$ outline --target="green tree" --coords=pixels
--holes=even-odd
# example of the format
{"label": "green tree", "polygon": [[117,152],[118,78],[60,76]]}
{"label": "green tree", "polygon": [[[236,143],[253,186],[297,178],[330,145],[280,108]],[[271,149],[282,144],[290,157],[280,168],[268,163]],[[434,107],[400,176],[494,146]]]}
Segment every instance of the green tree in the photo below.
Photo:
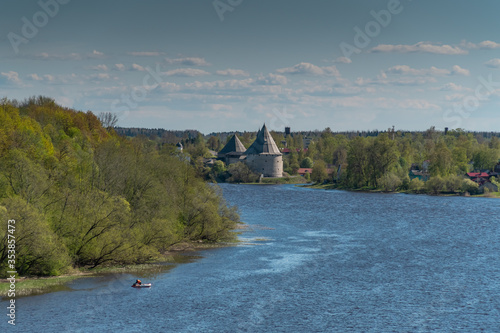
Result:
{"label": "green tree", "polygon": [[474,164],[474,169],[479,170],[492,170],[497,163],[499,155],[497,150],[491,149],[486,146],[482,145],[477,147],[477,148],[473,155],[472,160]]}
{"label": "green tree", "polygon": [[313,164],[313,160],[309,157],[306,157],[301,161],[300,166],[302,168],[313,168],[314,162]]}
{"label": "green tree", "polygon": [[348,164],[347,169],[347,180],[348,186],[352,187],[357,188],[368,185],[369,179],[369,153],[368,148],[369,146],[366,139],[359,137],[357,137],[350,141],[349,146],[347,161]]}
{"label": "green tree", "polygon": [[230,164],[228,168],[228,172],[229,172],[231,176],[228,180],[229,182],[238,183],[247,183],[256,182],[259,176],[250,170],[250,168],[245,164],[241,162],[237,162],[239,163]]}
{"label": "green tree", "polygon": [[414,192],[417,193],[421,193],[425,186],[425,183],[421,180],[417,178],[413,178],[415,179],[412,179],[409,185],[409,189]]}
{"label": "green tree", "polygon": [[450,174],[453,166],[452,163],[452,155],[450,151],[444,142],[445,141],[441,141],[435,145],[429,158],[431,162],[430,163],[429,170],[432,176],[446,176]]}
{"label": "green tree", "polygon": [[390,172],[385,174],[377,181],[377,182],[380,188],[387,192],[391,192],[395,191],[398,187],[402,185],[402,181],[401,180],[395,173]]}
{"label": "green tree", "polygon": [[8,240],[7,223],[8,220],[14,220],[14,231],[16,256],[15,259],[16,271],[21,275],[57,275],[63,273],[68,266],[70,262],[66,249],[61,243],[58,238],[51,230],[49,225],[41,213],[25,201],[18,197],[14,197],[3,200],[0,206],[0,219],[5,222],[0,225],[0,231],[4,236],[0,244],[0,261],[2,268],[2,274],[11,269],[7,269],[9,244]]}
{"label": "green tree", "polygon": [[328,179],[328,175],[325,162],[321,160],[314,162],[314,167],[311,176],[311,180],[317,183],[322,183],[326,180]]}
{"label": "green tree", "polygon": [[445,182],[441,176],[434,176],[429,179],[425,184],[427,191],[433,194],[438,194],[444,190],[445,190],[446,183]]}

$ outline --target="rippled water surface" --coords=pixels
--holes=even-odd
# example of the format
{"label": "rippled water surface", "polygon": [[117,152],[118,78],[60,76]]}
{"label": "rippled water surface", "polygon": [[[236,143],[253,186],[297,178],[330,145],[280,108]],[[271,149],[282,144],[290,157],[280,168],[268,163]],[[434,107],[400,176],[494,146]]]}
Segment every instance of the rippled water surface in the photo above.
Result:
{"label": "rippled water surface", "polygon": [[[312,190],[290,186],[249,186],[224,184],[222,188],[228,201],[239,206],[242,218],[250,227],[241,235],[242,243],[238,246],[200,252],[201,258],[159,273],[141,276],[143,281],[153,283],[153,289],[139,289],[129,288],[136,275],[124,274],[80,279],[68,284],[71,290],[17,299],[17,327],[9,327],[6,315],[0,324],[0,331],[39,332],[479,332],[500,332],[500,203],[498,199],[375,194]],[[0,303],[6,311],[7,302]]]}

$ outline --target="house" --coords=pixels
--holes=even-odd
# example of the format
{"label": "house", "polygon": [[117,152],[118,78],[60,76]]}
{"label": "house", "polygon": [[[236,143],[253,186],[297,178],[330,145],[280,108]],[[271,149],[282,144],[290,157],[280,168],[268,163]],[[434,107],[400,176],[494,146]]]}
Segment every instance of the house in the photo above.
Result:
{"label": "house", "polygon": [[[281,151],[283,155],[287,155],[291,153],[293,151],[289,148],[283,148]],[[304,149],[296,148],[296,152],[298,153],[302,151],[306,152],[309,150],[306,148]]]}
{"label": "house", "polygon": [[298,174],[302,176],[305,176],[307,174],[312,174],[312,170],[314,169],[310,168],[299,168],[298,170]]}
{"label": "house", "polygon": [[410,169],[409,176],[410,180],[414,179],[418,179],[422,181],[426,181],[430,179],[430,174],[428,170],[430,162],[431,161],[427,160],[422,163],[422,167],[420,167],[418,163],[414,163],[412,164]]}
{"label": "house", "polygon": [[489,182],[489,178],[492,176],[489,173],[485,172],[470,172],[466,174],[471,180],[479,184],[480,185],[482,185],[488,182]]}
{"label": "house", "polygon": [[430,173],[424,171],[418,170],[410,170],[409,176],[410,180],[417,178],[418,179],[422,181],[426,181],[429,180],[430,176]]}
{"label": "house", "polygon": [[[312,174],[313,170],[313,168],[299,168],[297,172],[299,175],[304,176],[307,174]],[[335,169],[331,168],[327,168],[326,170],[328,175],[330,176],[331,175],[334,173]]]}

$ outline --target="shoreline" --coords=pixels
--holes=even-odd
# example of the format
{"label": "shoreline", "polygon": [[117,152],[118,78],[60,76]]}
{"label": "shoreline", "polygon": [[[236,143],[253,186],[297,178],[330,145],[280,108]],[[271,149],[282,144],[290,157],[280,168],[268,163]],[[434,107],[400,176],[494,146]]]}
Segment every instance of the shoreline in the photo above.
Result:
{"label": "shoreline", "polygon": [[354,192],[369,193],[395,194],[412,194],[417,195],[440,196],[444,197],[447,196],[467,197],[476,198],[487,198],[500,199],[500,192],[492,192],[480,194],[470,195],[466,195],[463,193],[458,192],[452,193],[441,193],[437,194],[427,193],[420,193],[408,191],[400,191],[386,192],[382,190],[376,189],[368,190],[370,189],[365,189],[343,188],[335,187],[331,184],[322,184],[320,185],[316,184],[304,185],[298,185],[298,187],[302,187],[321,190],[334,190]]}
{"label": "shoreline", "polygon": [[[16,276],[15,285],[15,291],[16,297],[22,297],[39,295],[52,292],[67,290],[72,290],[66,284],[76,279],[90,277],[96,277],[108,274],[121,274],[139,272],[146,272],[157,271],[161,265],[161,270],[166,270],[170,263],[173,265],[190,262],[189,254],[202,251],[238,245],[238,241],[233,242],[225,242],[209,244],[205,243],[190,242],[180,243],[173,246],[173,248],[161,254],[159,258],[146,263],[126,265],[121,265],[98,267],[94,269],[85,268],[73,269],[68,273],[56,276],[26,277],[22,277]],[[10,284],[7,279],[0,279],[0,297],[2,301],[8,296]],[[239,226],[234,231],[240,232],[245,229],[245,225]]]}

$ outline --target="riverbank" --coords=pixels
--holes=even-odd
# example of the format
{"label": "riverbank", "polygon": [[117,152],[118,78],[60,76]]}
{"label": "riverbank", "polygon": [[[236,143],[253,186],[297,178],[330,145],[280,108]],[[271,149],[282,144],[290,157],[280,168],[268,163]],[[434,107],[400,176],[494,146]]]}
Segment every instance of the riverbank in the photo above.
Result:
{"label": "riverbank", "polygon": [[300,176],[288,176],[286,177],[281,177],[277,178],[267,177],[261,178],[260,181],[256,182],[242,183],[233,183],[231,184],[248,185],[274,185],[295,184],[307,184],[307,180],[304,177]]}
{"label": "riverbank", "polygon": [[314,189],[333,190],[340,190],[353,192],[374,193],[393,193],[416,194],[432,195],[443,196],[456,196],[475,197],[496,198],[500,198],[500,192],[490,192],[481,194],[477,194],[471,195],[467,193],[459,192],[452,193],[444,192],[437,194],[428,193],[424,192],[417,192],[408,190],[406,191],[399,191],[387,192],[380,189],[359,188],[359,189],[335,186],[334,184],[308,184],[306,185],[301,185],[301,187],[305,187]]}
{"label": "riverbank", "polygon": [[[71,290],[66,284],[78,278],[103,276],[105,274],[116,274],[135,273],[139,274],[161,272],[174,267],[173,265],[191,262],[193,257],[188,255],[200,251],[236,245],[238,241],[234,242],[209,243],[187,242],[177,244],[168,251],[163,253],[160,257],[148,263],[132,265],[110,266],[99,267],[92,269],[85,268],[73,269],[65,274],[60,276],[34,277],[20,277],[16,276],[15,287],[15,293],[16,297],[38,295],[46,293],[58,291]],[[0,297],[7,297],[10,289],[11,283],[6,279],[0,279]],[[241,231],[243,227],[239,225],[235,232]]]}

